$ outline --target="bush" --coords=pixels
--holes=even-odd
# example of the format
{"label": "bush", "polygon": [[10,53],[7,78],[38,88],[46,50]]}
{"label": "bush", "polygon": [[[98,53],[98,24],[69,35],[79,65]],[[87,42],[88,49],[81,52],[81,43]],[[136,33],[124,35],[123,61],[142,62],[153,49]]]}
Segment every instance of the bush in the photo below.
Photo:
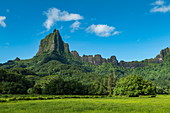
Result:
{"label": "bush", "polygon": [[142,76],[128,76],[124,78],[122,78],[118,81],[114,90],[114,94],[117,95],[126,95],[130,97],[138,97],[140,95],[156,95],[156,87],[152,85],[152,83],[148,81],[143,79]]}
{"label": "bush", "polygon": [[76,81],[73,80],[65,81],[61,78],[56,78],[58,79],[51,80],[45,87],[43,91],[44,94],[57,95],[79,95],[84,94],[84,86],[80,83]]}

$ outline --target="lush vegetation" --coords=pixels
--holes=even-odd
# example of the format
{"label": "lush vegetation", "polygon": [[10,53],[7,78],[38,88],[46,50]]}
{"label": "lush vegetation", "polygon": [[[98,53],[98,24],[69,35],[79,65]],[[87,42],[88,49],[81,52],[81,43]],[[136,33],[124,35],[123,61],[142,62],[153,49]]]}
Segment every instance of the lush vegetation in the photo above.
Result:
{"label": "lush vegetation", "polygon": [[124,78],[121,78],[119,81],[119,83],[118,81],[114,90],[115,95],[127,95],[131,97],[136,97],[140,95],[155,95],[156,91],[156,87],[152,85],[152,83],[146,80],[143,80],[142,76],[128,76]]}
{"label": "lush vegetation", "polygon": [[140,97],[133,98],[125,97],[119,97],[99,98],[92,98],[94,99],[88,98],[85,99],[81,98],[66,99],[46,100],[38,100],[22,101],[18,101],[6,102],[0,103],[0,113],[48,113],[46,112],[55,113],[169,113],[170,111],[170,97],[169,95],[159,96],[159,94],[156,98]]}
{"label": "lush vegetation", "polygon": [[[170,95],[162,96],[158,95],[157,98],[156,94],[170,94],[170,48],[165,49],[155,58],[142,61],[125,62],[123,61],[118,62],[114,56],[112,58],[108,59],[109,63],[100,57],[95,57],[94,65],[87,63],[92,61],[91,56],[89,61],[86,59],[82,61],[77,52],[71,53],[69,50],[68,44],[64,43],[58,31],[54,29],[54,33],[49,34],[46,38],[41,41],[40,47],[38,53],[32,59],[24,60],[17,58],[0,65],[0,112],[7,113],[24,113],[35,113],[39,112],[44,113],[48,112],[53,113],[64,113],[62,112],[71,113],[73,112],[78,113],[87,113],[91,112],[102,113],[131,112],[129,113],[146,112],[165,112],[170,113],[170,107],[169,109],[170,101],[169,103]],[[114,60],[117,63],[113,63]],[[156,98],[150,98],[155,96]],[[87,61],[89,62],[82,62]],[[137,98],[130,98],[135,97]]]}
{"label": "lush vegetation", "polygon": [[7,71],[3,69],[0,69],[0,93],[3,94],[23,94],[27,93],[27,89],[33,86],[33,84],[29,81],[25,79],[22,75],[18,75]]}
{"label": "lush vegetation", "polygon": [[[166,94],[170,93],[170,48],[167,48],[161,51],[157,57],[153,59],[147,59],[143,61],[138,61],[126,62],[122,61],[118,62],[114,56],[108,61],[112,61],[112,63],[103,63],[104,59],[100,57],[96,57],[90,60],[84,60],[82,61],[80,56],[75,51],[73,55],[69,50],[68,44],[63,42],[58,30],[55,29],[54,32],[48,35],[42,40],[40,44],[38,53],[33,58],[26,60],[20,60],[18,57],[14,60],[10,60],[4,64],[0,64],[0,94],[45,94],[66,95],[64,94],[75,95],[77,94],[82,95],[107,95],[112,96],[113,94],[120,95],[138,96],[141,95],[155,95],[155,91],[159,94]],[[99,62],[94,65],[88,63],[88,62],[92,61]],[[127,85],[123,85],[124,82]],[[82,62],[84,61],[89,61],[87,62]],[[154,89],[156,85],[156,90]]]}
{"label": "lush vegetation", "polygon": [[45,100],[58,99],[73,98],[102,98],[107,96],[95,95],[36,95],[38,94],[34,95],[27,95],[29,94],[25,95],[17,94],[18,95],[14,94],[1,94],[0,97],[0,102],[9,102],[13,101],[28,100]]}
{"label": "lush vegetation", "polygon": [[[156,86],[156,93],[161,94],[166,94],[170,93],[170,67],[169,69],[170,63],[170,54],[168,54],[164,57],[164,61],[161,63],[147,63],[147,65],[143,67],[129,68],[124,67],[116,65],[109,63],[104,63],[98,66],[87,63],[73,57],[73,56],[64,53],[60,55],[54,52],[50,53],[42,53],[41,55],[33,57],[32,59],[24,60],[13,60],[3,64],[0,64],[1,69],[0,70],[0,93],[3,94],[64,94],[74,95],[78,94],[85,95],[83,94],[90,95],[114,95],[112,94],[120,95],[124,94],[129,95],[129,89],[137,89],[138,91],[133,94],[133,96],[142,95],[147,95],[151,94],[154,95],[155,90],[154,86]],[[126,86],[121,86],[121,81],[126,79],[120,79],[128,76],[130,76],[129,78],[132,82],[128,84],[133,86],[126,87],[127,93],[122,93],[119,88],[119,86],[124,87]],[[135,84],[133,76],[138,76],[138,75],[142,76],[141,81],[145,81],[145,82],[138,84]],[[139,84],[139,87],[147,88],[147,91],[139,90],[138,87]]]}
{"label": "lush vegetation", "polygon": [[[166,94],[170,93],[170,69],[168,68],[170,65],[170,59],[169,61],[170,56],[166,55],[164,62],[157,64],[153,63],[149,63],[146,67],[131,68],[127,68],[119,66],[114,65],[110,63],[104,63],[101,65],[97,66],[84,62],[82,62],[68,55],[62,63],[54,55],[44,54],[46,55],[37,56],[32,59],[27,60],[15,61],[10,61],[4,64],[0,64],[3,69],[0,69],[0,93],[5,94],[63,94],[67,94],[72,95],[76,94],[97,95],[111,95],[118,94],[114,92],[116,86],[116,92],[118,92],[116,85],[119,80],[120,78],[124,78],[130,75],[134,76],[138,75],[142,76],[144,80],[152,81],[152,85],[149,81],[148,83],[148,87],[156,86],[156,93],[161,94]],[[151,93],[144,92],[139,94],[145,95],[154,94],[153,90],[148,89]]]}

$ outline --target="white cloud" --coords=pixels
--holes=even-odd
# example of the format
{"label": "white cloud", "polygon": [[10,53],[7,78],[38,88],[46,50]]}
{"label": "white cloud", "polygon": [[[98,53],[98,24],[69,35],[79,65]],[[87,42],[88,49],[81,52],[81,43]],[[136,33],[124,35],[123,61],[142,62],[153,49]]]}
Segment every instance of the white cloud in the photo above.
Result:
{"label": "white cloud", "polygon": [[115,31],[116,28],[111,26],[99,24],[97,25],[92,24],[92,25],[87,28],[86,31],[90,33],[94,33],[98,36],[103,37],[107,37],[115,35],[120,33],[120,31]]}
{"label": "white cloud", "polygon": [[4,16],[0,16],[0,26],[5,27],[6,27],[6,23],[3,21],[7,18]]}
{"label": "white cloud", "polygon": [[150,12],[154,13],[158,12],[167,13],[165,12],[170,12],[170,5],[168,6],[163,6],[159,7],[157,6],[153,8],[152,8]]}
{"label": "white cloud", "polygon": [[158,0],[153,3],[150,5],[164,5],[165,3],[166,2],[162,0]]}
{"label": "white cloud", "polygon": [[79,21],[75,21],[70,27],[71,29],[72,27],[71,32],[75,32],[73,31],[80,29],[80,27],[81,23]]}
{"label": "white cloud", "polygon": [[84,18],[81,16],[82,15],[66,12],[68,11],[62,11],[56,8],[49,8],[51,9],[47,9],[49,10],[43,13],[47,16],[47,19],[46,20],[43,24],[43,26],[47,28],[48,31],[56,22],[61,21],[67,21],[80,20]]}
{"label": "white cloud", "polygon": [[111,34],[113,35],[117,35],[123,32],[119,31],[113,31],[115,32]]}
{"label": "white cloud", "polygon": [[161,0],[159,0],[151,4],[155,6],[149,11],[152,13],[160,12],[163,13],[170,12],[170,4],[168,5],[165,4],[165,1]]}

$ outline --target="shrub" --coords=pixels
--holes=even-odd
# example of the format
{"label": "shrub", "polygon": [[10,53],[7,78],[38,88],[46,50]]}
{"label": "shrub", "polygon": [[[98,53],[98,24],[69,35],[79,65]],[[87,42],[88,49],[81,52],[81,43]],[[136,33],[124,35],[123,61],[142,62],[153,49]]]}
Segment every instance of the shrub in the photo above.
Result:
{"label": "shrub", "polygon": [[128,76],[124,78],[122,78],[118,81],[114,90],[114,94],[117,95],[126,95],[130,97],[138,97],[140,95],[155,95],[156,93],[156,87],[152,85],[152,82],[148,81],[143,79],[142,76]]}

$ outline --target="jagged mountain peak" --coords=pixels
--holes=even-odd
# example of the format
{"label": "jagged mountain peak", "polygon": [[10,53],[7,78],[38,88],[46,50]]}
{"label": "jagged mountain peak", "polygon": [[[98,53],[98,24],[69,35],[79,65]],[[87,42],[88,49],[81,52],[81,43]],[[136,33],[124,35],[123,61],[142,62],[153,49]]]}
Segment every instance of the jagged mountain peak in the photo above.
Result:
{"label": "jagged mountain peak", "polygon": [[54,28],[53,33],[58,32],[59,34],[59,30],[55,29]]}
{"label": "jagged mountain peak", "polygon": [[[152,59],[147,59],[141,62],[118,62],[116,56],[111,56],[111,57],[107,59],[102,57],[100,54],[92,55],[87,55],[79,56],[79,53],[76,51],[72,51],[70,52],[68,44],[63,42],[62,38],[59,32],[59,30],[55,29],[54,28],[53,32],[48,35],[43,39],[42,39],[39,47],[39,51],[37,52],[36,56],[38,56],[45,53],[46,54],[51,53],[55,53],[59,59],[61,59],[65,58],[66,60],[70,60],[70,58],[76,58],[74,59],[79,60],[84,62],[88,62],[95,65],[100,65],[104,63],[111,63],[117,65],[119,65],[123,67],[133,67],[131,68],[138,67],[142,67],[147,65],[147,63],[161,63],[164,59],[165,56],[170,52],[170,48],[163,49],[158,56]],[[69,57],[66,56],[69,55]]]}
{"label": "jagged mountain peak", "polygon": [[62,38],[59,32],[59,30],[55,29],[54,29],[53,33],[51,33],[45,37],[45,38],[41,40],[39,48],[39,50],[36,55],[37,56],[42,54],[43,53],[50,53],[54,52],[60,55],[64,53],[68,53],[67,54],[71,51],[69,51],[69,46],[68,44],[63,42]]}

